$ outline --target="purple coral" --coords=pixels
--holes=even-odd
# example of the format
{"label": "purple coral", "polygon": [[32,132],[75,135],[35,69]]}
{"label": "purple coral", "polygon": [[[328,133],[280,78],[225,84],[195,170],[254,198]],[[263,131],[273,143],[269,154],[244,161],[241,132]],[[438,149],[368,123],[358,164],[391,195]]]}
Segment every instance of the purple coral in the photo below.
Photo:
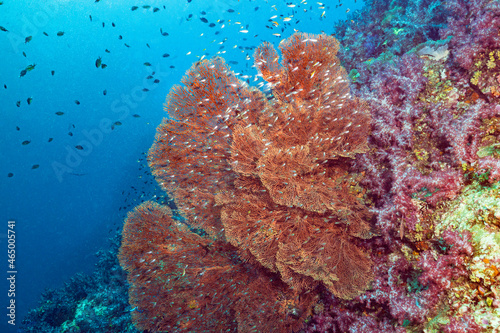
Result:
{"label": "purple coral", "polygon": [[483,332],[481,328],[474,320],[471,316],[466,314],[460,317],[450,317],[450,321],[447,325],[443,327],[443,333],[478,333]]}
{"label": "purple coral", "polygon": [[449,36],[453,37],[450,44],[452,57],[455,62],[464,69],[469,70],[472,68],[474,60],[480,53],[500,47],[500,36],[498,33],[500,26],[500,3],[497,1],[481,0],[453,0],[444,2],[444,6],[449,13],[447,27],[441,30],[441,38],[445,39]]}
{"label": "purple coral", "polygon": [[366,0],[364,8],[351,13],[346,21],[340,21],[335,27],[335,33],[341,44],[351,46],[343,48],[340,52],[340,59],[348,70],[355,68],[361,63],[371,58],[377,58],[384,53],[400,56],[407,52],[417,45],[426,41],[439,39],[439,29],[444,27],[446,23],[446,16],[444,7],[434,0],[426,0],[412,1],[406,0],[390,1]]}

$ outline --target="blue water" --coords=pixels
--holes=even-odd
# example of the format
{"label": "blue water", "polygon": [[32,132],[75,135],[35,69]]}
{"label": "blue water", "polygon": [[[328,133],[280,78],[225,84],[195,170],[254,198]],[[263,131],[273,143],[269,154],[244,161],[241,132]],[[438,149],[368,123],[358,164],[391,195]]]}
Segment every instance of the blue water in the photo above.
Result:
{"label": "blue water", "polygon": [[[59,288],[77,272],[90,273],[96,264],[95,252],[108,245],[107,239],[121,228],[126,212],[142,201],[149,199],[158,192],[147,167],[144,156],[154,140],[156,128],[164,115],[162,105],[170,88],[179,82],[186,70],[201,57],[223,56],[235,72],[251,76],[250,81],[254,86],[253,49],[248,49],[268,40],[276,45],[296,30],[312,33],[332,33],[333,23],[346,18],[346,11],[362,7],[362,1],[343,1],[342,7],[334,8],[338,1],[329,2],[323,9],[316,1],[296,8],[288,7],[285,1],[224,0],[220,1],[180,0],[140,2],[124,0],[78,1],[5,1],[0,7],[0,25],[9,31],[0,31],[0,217],[1,301],[0,332],[14,332],[29,308],[35,307],[44,288]],[[7,238],[8,221],[15,221],[15,276],[16,327],[7,324],[8,286]],[[21,71],[31,64],[37,65],[20,78]],[[107,68],[95,68],[99,56]],[[282,20],[293,13],[295,17],[287,24]],[[146,78],[153,73],[159,84]],[[201,22],[200,17],[205,17],[209,23]],[[152,5],[148,10],[141,5]],[[274,28],[272,21],[280,24]],[[135,4],[139,9],[131,11]],[[33,38],[25,43],[28,36]]]}

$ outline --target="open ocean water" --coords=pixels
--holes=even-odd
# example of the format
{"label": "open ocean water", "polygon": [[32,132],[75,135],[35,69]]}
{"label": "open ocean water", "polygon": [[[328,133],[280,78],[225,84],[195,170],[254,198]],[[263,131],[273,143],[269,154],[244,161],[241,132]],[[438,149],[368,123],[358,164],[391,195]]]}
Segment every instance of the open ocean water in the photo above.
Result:
{"label": "open ocean water", "polygon": [[[271,316],[250,323],[251,319],[217,319],[230,324],[196,326],[182,316],[189,311],[204,311],[210,306],[196,299],[182,299],[186,307],[170,308],[180,319],[175,325],[161,324],[155,305],[143,305],[139,286],[130,305],[126,273],[119,265],[117,254],[127,213],[146,201],[177,208],[152,175],[147,156],[163,118],[169,115],[162,109],[170,89],[178,83],[195,62],[201,67],[216,56],[223,58],[243,88],[250,86],[263,90],[268,101],[286,101],[290,96],[279,95],[272,84],[267,84],[254,64],[254,52],[265,41],[277,47],[296,32],[311,33],[305,42],[314,44],[320,34],[339,38],[341,62],[347,71],[340,74],[358,96],[370,100],[373,111],[378,100],[385,103],[373,116],[402,106],[406,100],[391,95],[419,88],[408,108],[409,117],[394,116],[394,130],[406,121],[424,122],[422,114],[409,109],[424,100],[425,85],[440,73],[445,101],[461,102],[456,115],[496,106],[499,91],[492,79],[481,86],[482,74],[500,68],[499,38],[477,51],[476,69],[461,67],[453,78],[449,49],[436,42],[451,43],[443,33],[449,17],[470,16],[472,25],[481,23],[468,10],[491,5],[481,17],[498,30],[497,1],[471,1],[476,5],[459,10],[438,1],[284,0],[175,0],[161,1],[99,0],[61,1],[0,0],[0,332],[136,332],[140,331],[201,332],[219,331],[272,332]],[[298,305],[281,294],[278,322],[300,321],[305,326],[275,325],[277,332],[381,332],[388,327],[395,332],[437,332],[447,324],[446,332],[463,332],[440,317],[453,306],[419,298],[431,289],[441,297],[439,302],[446,304],[445,285],[433,289],[418,278],[427,271],[417,263],[426,251],[451,259],[443,239],[421,231],[424,222],[401,222],[396,212],[371,218],[372,234],[352,241],[353,253],[362,248],[372,256],[370,267],[387,267],[399,252],[407,270],[398,276],[409,303],[389,298],[374,311],[325,298],[341,295],[321,273],[306,277],[318,295],[296,297],[312,303]],[[453,200],[462,186],[485,181],[490,173],[470,160],[434,157],[448,154],[455,145],[451,139],[440,155],[426,145],[403,146],[424,176],[431,173],[417,163],[437,158],[430,168],[452,184],[451,167],[462,177],[439,200]],[[486,304],[475,318],[485,332],[497,332],[499,297],[496,256],[482,255],[478,261],[483,260],[493,280],[470,280],[467,288],[474,291],[474,304]],[[389,182],[378,187],[365,181],[358,197],[379,191],[372,199],[363,202],[379,216],[400,202]],[[475,157],[496,159],[500,126],[488,123],[473,133],[488,131],[489,148],[483,148]],[[438,196],[443,186],[421,185],[408,200],[420,200],[436,210],[439,203],[425,198]],[[418,77],[407,74],[406,89],[396,79],[369,83],[366,77],[385,71],[389,77],[417,71],[423,68]],[[484,209],[494,230],[500,226],[500,204],[487,202]],[[179,260],[176,280],[192,274],[198,280],[203,273],[190,273],[191,266]],[[174,219],[191,228],[192,233],[209,238],[206,233],[174,211]],[[391,302],[398,302],[398,308],[429,307],[429,311],[413,315],[397,312]],[[350,319],[327,325],[343,315],[334,309],[345,307]],[[321,64],[319,60],[303,79],[312,80]],[[380,229],[388,215],[396,221],[385,232]],[[275,274],[290,274],[273,265],[267,267]],[[376,89],[386,89],[388,98],[376,97]],[[392,149],[378,156],[404,156]],[[449,316],[467,315],[474,312],[468,308]],[[389,147],[375,138],[368,141],[375,146]],[[228,316],[241,310],[218,308]],[[460,37],[465,41],[472,28],[467,26]],[[432,105],[450,106],[436,97]],[[400,60],[408,52],[418,60]],[[403,175],[395,170],[390,182]],[[295,108],[308,99],[295,99]],[[307,274],[295,266],[293,274]],[[493,110],[483,116],[496,119]],[[330,309],[329,320],[320,316]],[[368,149],[360,148],[355,153],[368,153]],[[129,267],[129,279],[137,272]],[[371,279],[382,274],[374,269]],[[359,287],[360,295],[369,285]],[[476,332],[473,323],[467,332]],[[373,236],[381,241],[365,241]],[[135,327],[131,318],[142,323]],[[332,272],[331,281],[339,280]],[[241,251],[258,251],[249,247]]]}

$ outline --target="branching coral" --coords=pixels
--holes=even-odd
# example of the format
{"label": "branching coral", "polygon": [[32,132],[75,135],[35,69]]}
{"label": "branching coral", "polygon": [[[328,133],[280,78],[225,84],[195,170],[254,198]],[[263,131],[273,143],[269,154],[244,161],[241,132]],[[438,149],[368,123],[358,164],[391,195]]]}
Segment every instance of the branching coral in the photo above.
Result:
{"label": "branching coral", "polygon": [[[498,2],[486,0],[448,2],[445,7],[436,1],[420,1],[408,7],[403,0],[389,4],[367,1],[380,26],[366,38],[357,38],[364,44],[344,48],[344,60],[356,81],[351,87],[337,57],[339,43],[326,35],[296,34],[280,44],[280,52],[266,42],[254,54],[257,69],[273,90],[269,97],[239,81],[220,58],[194,64],[180,85],[173,88],[164,107],[171,117],[162,123],[149,156],[150,165],[159,183],[171,195],[190,226],[202,229],[199,237],[184,228],[172,244],[190,252],[190,240],[196,239],[218,264],[202,261],[197,268],[215,272],[211,267],[229,267],[219,274],[234,288],[227,292],[217,291],[216,280],[189,274],[192,263],[182,251],[171,256],[187,270],[172,265],[163,274],[182,274],[204,288],[184,289],[182,278],[171,288],[187,299],[179,319],[173,316],[159,326],[149,326],[136,314],[137,323],[153,330],[180,322],[188,328],[190,323],[211,329],[220,325],[245,331],[270,329],[263,322],[277,321],[285,331],[297,330],[307,316],[310,331],[330,330],[334,332],[377,331],[481,331],[495,326],[499,303],[498,264],[498,183],[500,178],[499,107],[490,103],[496,97],[496,77],[498,41]],[[143,305],[150,281],[132,278],[134,301],[157,319],[156,310]],[[219,303],[230,313],[215,313],[197,292],[226,298]],[[133,266],[134,256],[124,255],[122,264],[132,273],[151,276],[155,270]],[[347,37],[366,36],[353,21],[338,33],[349,44]],[[143,232],[134,234],[140,240],[126,243],[133,250],[140,243],[170,242],[142,240]],[[450,25],[440,33],[447,39],[433,43],[447,16]],[[173,293],[163,293],[164,302],[178,302]],[[156,222],[140,214],[129,220],[145,220],[152,225]],[[423,18],[423,25],[411,24],[416,16]],[[270,305],[265,311],[259,311],[257,304]],[[418,13],[419,3],[430,11]],[[467,220],[458,215],[468,210]],[[218,322],[205,322],[208,315]],[[484,193],[496,196],[489,200]]]}
{"label": "branching coral", "polygon": [[128,271],[131,285],[131,303],[139,309],[133,318],[140,328],[154,330],[176,330],[197,327],[209,330],[236,327],[241,331],[289,331],[299,328],[309,314],[319,286],[323,286],[340,298],[351,299],[366,289],[373,277],[371,260],[362,247],[362,242],[374,236],[370,222],[372,215],[363,201],[366,192],[357,183],[363,174],[352,173],[351,165],[356,156],[366,152],[370,118],[366,103],[350,94],[346,73],[336,57],[339,46],[335,38],[324,35],[295,34],[280,46],[284,61],[279,65],[276,50],[267,42],[255,51],[256,64],[264,79],[272,84],[274,98],[269,101],[260,91],[250,88],[236,78],[220,58],[194,64],[182,81],[183,85],[174,87],[168,96],[165,108],[171,116],[163,121],[149,154],[150,165],[160,185],[172,196],[191,227],[202,229],[208,235],[203,237],[175,224],[165,207],[146,202],[128,215],[120,258],[122,266]]}
{"label": "branching coral", "polygon": [[349,169],[349,159],[360,153],[366,152],[366,125],[369,121],[366,104],[350,96],[345,72],[339,65],[335,55],[338,49],[338,42],[326,36],[296,34],[280,46],[283,56],[282,65],[277,64],[276,50],[266,43],[255,51],[256,63],[264,78],[273,83],[276,99],[269,104],[254,124],[236,128],[233,135],[231,163],[235,171],[239,174],[234,191],[220,196],[219,202],[223,205],[222,218],[228,240],[234,245],[246,249],[267,268],[280,272],[284,280],[298,290],[309,288],[316,281],[322,282],[339,297],[350,298],[366,287],[371,278],[370,261],[352,241],[352,237],[370,238],[372,234],[368,222],[371,213],[350,190],[351,185],[346,176]]}
{"label": "branching coral", "polygon": [[454,0],[452,1],[447,1],[444,6],[449,13],[448,22],[447,27],[441,30],[441,37],[445,38],[449,36],[453,36],[451,43],[453,60],[462,68],[468,70],[472,68],[475,60],[478,55],[492,49],[500,48],[500,37],[497,32],[500,26],[500,5],[498,1],[480,0]]}
{"label": "branching coral", "polygon": [[221,59],[195,65],[183,81],[185,87],[175,87],[167,99],[166,107],[174,119],[166,120],[159,128],[156,142],[150,153],[151,166],[159,181],[171,192],[185,213],[210,234],[220,234],[223,224],[225,236],[229,242],[250,254],[265,267],[281,274],[283,279],[298,291],[309,289],[321,282],[339,296],[349,298],[365,288],[371,279],[370,260],[352,241],[353,237],[369,239],[372,235],[369,224],[370,212],[350,190],[352,184],[348,177],[349,162],[356,154],[366,152],[367,124],[370,119],[364,102],[350,96],[346,75],[335,56],[339,45],[335,39],[322,35],[295,34],[282,45],[283,65],[278,64],[277,54],[270,44],[263,44],[255,53],[256,63],[264,78],[273,84],[274,101],[268,102],[261,93],[242,85],[225,67]]}
{"label": "branching coral", "polygon": [[235,249],[225,242],[211,241],[188,230],[186,226],[173,220],[169,208],[150,202],[145,202],[128,214],[124,228],[122,244],[119,255],[120,263],[127,272],[130,285],[130,303],[133,308],[133,320],[139,329],[154,331],[237,331],[246,332],[257,331],[280,332],[293,330],[301,326],[314,299],[313,293],[300,295],[289,290],[287,286],[264,270],[245,263],[240,260]]}

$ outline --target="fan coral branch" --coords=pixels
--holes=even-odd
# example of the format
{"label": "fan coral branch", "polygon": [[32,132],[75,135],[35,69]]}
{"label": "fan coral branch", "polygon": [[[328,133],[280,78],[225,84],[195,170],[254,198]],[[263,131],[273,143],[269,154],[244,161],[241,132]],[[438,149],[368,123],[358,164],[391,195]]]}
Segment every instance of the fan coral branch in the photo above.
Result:
{"label": "fan coral branch", "polygon": [[130,285],[130,304],[134,308],[133,319],[139,329],[153,331],[166,331],[173,332],[198,330],[215,332],[226,331],[236,331],[245,332],[254,331],[281,332],[290,331],[301,326],[314,299],[313,295],[301,295],[291,292],[285,284],[271,277],[265,271],[251,267],[238,259],[236,252],[228,243],[211,241],[191,232],[171,218],[169,209],[152,202],[145,202],[128,214],[123,234],[123,240],[119,256],[120,263],[127,272]]}
{"label": "fan coral branch", "polygon": [[210,237],[202,237],[173,221],[167,208],[148,202],[136,208],[127,218],[120,258],[121,265],[127,270],[131,289],[130,302],[137,310],[133,318],[140,329],[177,331],[197,327],[212,331],[236,327],[241,331],[291,331],[300,327],[316,296],[312,291],[321,284],[338,297],[350,300],[366,289],[373,278],[371,261],[359,244],[374,235],[370,224],[372,215],[363,202],[358,183],[361,175],[352,172],[351,166],[357,155],[368,152],[367,140],[371,118],[365,102],[351,96],[347,76],[336,57],[339,45],[335,38],[324,35],[295,34],[280,46],[284,61],[279,65],[277,53],[269,43],[256,50],[255,59],[263,77],[273,84],[273,98],[269,100],[259,91],[248,87],[236,78],[221,58],[195,63],[182,80],[183,85],[173,87],[164,106],[170,117],[159,126],[155,142],[149,153],[149,163],[158,182],[174,199],[190,226],[203,229]]}
{"label": "fan coral branch", "polygon": [[[284,280],[299,291],[309,289],[322,282],[338,295],[348,298],[367,287],[371,277],[369,259],[352,243],[353,237],[368,238],[372,235],[368,222],[372,215],[350,190],[353,184],[349,174],[350,161],[358,154],[366,152],[370,117],[365,103],[351,96],[346,74],[335,55],[339,44],[334,38],[322,35],[295,34],[281,46],[284,64],[279,64],[277,53],[270,44],[263,44],[255,53],[256,64],[264,78],[275,85],[273,94],[276,98],[269,102],[262,93],[247,87],[236,78],[219,58],[194,65],[183,80],[184,86],[174,87],[168,97],[165,107],[173,119],[166,119],[159,128],[155,143],[150,151],[150,164],[154,174],[165,189],[172,193],[177,203],[195,226],[201,227],[211,235],[222,239],[222,233],[232,245],[246,250],[265,267],[282,274]],[[309,258],[297,268],[293,256]],[[326,244],[334,244],[330,254]],[[343,260],[352,254],[354,260]]]}
{"label": "fan coral branch", "polygon": [[195,64],[182,80],[183,86],[174,86],[168,96],[164,107],[172,119],[165,118],[159,127],[155,143],[149,153],[149,163],[153,173],[162,187],[173,196],[179,208],[189,217],[193,225],[203,227],[205,231],[214,236],[221,236],[221,226],[218,218],[220,208],[214,207],[214,192],[229,189],[235,176],[228,163],[232,129],[237,124],[246,124],[254,119],[255,115],[247,111],[261,109],[263,96],[259,91],[249,89],[231,73],[221,58]]}

